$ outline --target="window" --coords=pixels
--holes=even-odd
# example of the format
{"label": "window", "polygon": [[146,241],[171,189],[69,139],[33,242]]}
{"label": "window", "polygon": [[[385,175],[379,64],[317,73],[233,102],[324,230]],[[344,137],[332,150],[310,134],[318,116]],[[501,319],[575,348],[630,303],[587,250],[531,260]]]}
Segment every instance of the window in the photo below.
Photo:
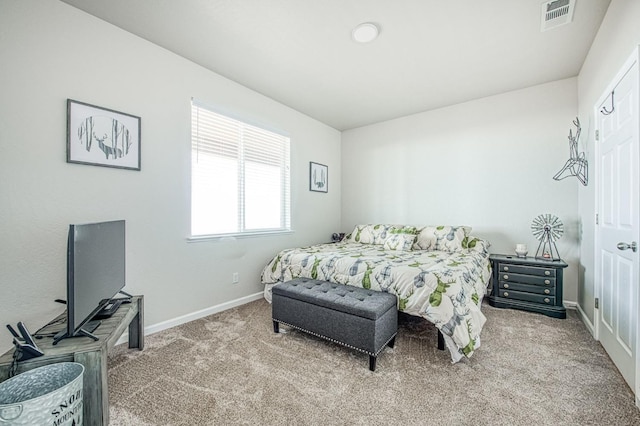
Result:
{"label": "window", "polygon": [[192,171],[191,194],[191,235],[196,236],[281,232],[290,230],[290,208],[289,137],[219,114],[194,101],[192,105]]}

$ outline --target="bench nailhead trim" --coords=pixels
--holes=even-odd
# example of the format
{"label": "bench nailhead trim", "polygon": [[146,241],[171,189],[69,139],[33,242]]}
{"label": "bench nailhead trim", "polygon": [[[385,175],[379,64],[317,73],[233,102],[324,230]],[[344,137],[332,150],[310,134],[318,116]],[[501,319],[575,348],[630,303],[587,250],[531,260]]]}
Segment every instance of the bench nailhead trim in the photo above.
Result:
{"label": "bench nailhead trim", "polygon": [[380,352],[387,346],[392,339],[396,337],[397,332],[392,335],[381,347],[375,354],[370,352],[342,342],[328,337],[305,329],[279,320],[274,318],[272,320],[277,322],[310,334],[341,345],[358,351],[362,352],[371,356],[377,357]]}

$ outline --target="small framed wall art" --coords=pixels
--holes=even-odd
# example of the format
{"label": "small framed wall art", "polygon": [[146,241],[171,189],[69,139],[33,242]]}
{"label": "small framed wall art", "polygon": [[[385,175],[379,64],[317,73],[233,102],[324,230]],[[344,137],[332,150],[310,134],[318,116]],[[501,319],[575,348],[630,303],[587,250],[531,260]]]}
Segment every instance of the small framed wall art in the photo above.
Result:
{"label": "small framed wall art", "polygon": [[328,166],[314,162],[310,162],[310,189],[311,191],[328,193]]}
{"label": "small framed wall art", "polygon": [[141,121],[140,117],[68,99],[67,104],[67,162],[99,166],[137,170],[141,170],[141,155],[140,151],[141,139]]}

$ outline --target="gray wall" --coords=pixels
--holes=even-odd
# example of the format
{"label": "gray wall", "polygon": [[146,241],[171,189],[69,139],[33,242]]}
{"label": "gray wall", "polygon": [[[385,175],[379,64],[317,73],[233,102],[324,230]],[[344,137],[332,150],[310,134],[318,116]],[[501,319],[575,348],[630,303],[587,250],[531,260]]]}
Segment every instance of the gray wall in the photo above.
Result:
{"label": "gray wall", "polygon": [[539,214],[550,213],[558,215],[565,225],[565,234],[557,245],[561,255],[570,266],[566,272],[564,299],[569,302],[577,301],[578,232],[577,201],[578,180],[573,177],[558,182],[552,179],[569,157],[568,132],[577,113],[576,79],[572,78],[503,94],[343,132],[342,163],[343,173],[342,226],[346,233],[356,224],[375,222],[432,225],[467,225],[473,227],[473,234],[488,240],[494,253],[513,253],[517,243],[527,243],[531,255],[535,254],[537,243],[530,230],[531,221]]}
{"label": "gray wall", "polygon": [[[0,1],[0,290],[0,324],[24,321],[33,332],[65,308],[53,299],[66,297],[66,233],[69,224],[118,219],[127,220],[127,291],[145,295],[146,324],[150,326],[261,292],[260,271],[273,254],[282,248],[327,241],[340,227],[340,132],[154,45],[58,1]],[[244,116],[289,132],[291,139],[292,218],[294,234],[211,242],[187,243],[190,227],[190,102],[192,97],[220,106]],[[67,97],[142,117],[142,168],[140,172],[66,163],[66,102]],[[308,170],[310,160],[329,165],[329,194],[308,191]],[[0,333],[0,352],[12,347],[8,331]],[[232,273],[239,272],[240,283],[232,284]]]}

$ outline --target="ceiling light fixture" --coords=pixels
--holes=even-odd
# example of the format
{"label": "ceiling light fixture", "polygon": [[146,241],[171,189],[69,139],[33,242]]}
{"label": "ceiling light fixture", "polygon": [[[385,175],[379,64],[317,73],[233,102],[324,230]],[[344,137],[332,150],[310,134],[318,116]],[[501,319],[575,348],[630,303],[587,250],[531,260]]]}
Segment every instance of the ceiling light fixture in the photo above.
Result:
{"label": "ceiling light fixture", "polygon": [[360,24],[354,28],[352,32],[352,36],[353,40],[359,43],[368,43],[376,39],[379,35],[380,31],[379,27],[375,24],[370,22]]}

